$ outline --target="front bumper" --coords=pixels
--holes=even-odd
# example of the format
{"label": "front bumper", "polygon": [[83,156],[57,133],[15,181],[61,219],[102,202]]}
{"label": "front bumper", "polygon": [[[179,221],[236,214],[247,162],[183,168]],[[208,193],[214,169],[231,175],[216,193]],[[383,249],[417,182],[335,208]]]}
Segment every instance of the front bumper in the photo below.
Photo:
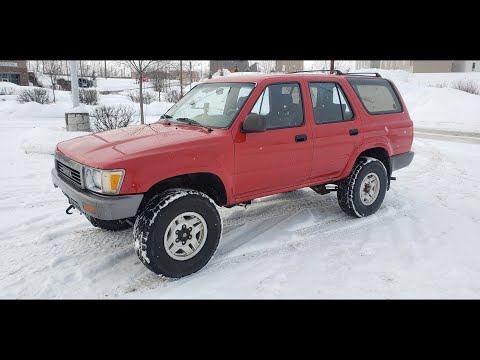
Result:
{"label": "front bumper", "polygon": [[[142,200],[144,195],[142,194],[111,196],[107,196],[93,193],[89,191],[75,188],[63,180],[59,177],[55,167],[52,171],[52,179],[54,186],[60,188],[67,197],[71,205],[81,212],[89,216],[102,220],[114,220],[123,219],[135,216]],[[91,212],[84,208],[86,203],[88,209],[95,209],[95,212]]]}

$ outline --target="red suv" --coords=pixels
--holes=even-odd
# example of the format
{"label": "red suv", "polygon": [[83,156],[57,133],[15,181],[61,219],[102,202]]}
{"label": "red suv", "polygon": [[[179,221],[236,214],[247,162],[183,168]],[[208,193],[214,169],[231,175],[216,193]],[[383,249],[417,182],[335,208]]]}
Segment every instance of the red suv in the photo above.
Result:
{"label": "red suv", "polygon": [[379,209],[392,180],[392,172],[410,164],[412,160],[413,125],[404,102],[394,84],[378,75],[295,73],[218,77],[197,85],[153,124],[128,127],[81,137],[57,144],[53,173],[53,183],[63,191],[71,205],[84,214],[94,226],[110,230],[119,230],[133,227],[134,247],[141,261],[153,272],[176,278],[191,274],[202,268],[214,254],[222,234],[222,222],[216,206],[231,206],[250,203],[253,199],[306,187],[310,187],[320,194],[336,191],[340,208],[349,215],[360,217],[371,215]]}

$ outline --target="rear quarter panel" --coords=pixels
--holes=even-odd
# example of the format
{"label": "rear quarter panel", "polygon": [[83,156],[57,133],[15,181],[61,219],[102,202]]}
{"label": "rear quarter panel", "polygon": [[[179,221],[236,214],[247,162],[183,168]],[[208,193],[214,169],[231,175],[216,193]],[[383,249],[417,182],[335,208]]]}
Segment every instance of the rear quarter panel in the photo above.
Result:
{"label": "rear quarter panel", "polygon": [[362,118],[364,138],[362,142],[359,146],[352,154],[346,167],[338,179],[346,178],[351,171],[356,160],[361,153],[366,150],[379,147],[384,148],[390,156],[396,155],[410,151],[413,143],[413,123],[410,117],[405,103],[398,89],[392,81],[388,80],[395,91],[399,99],[402,106],[402,111],[397,113],[383,114],[376,114],[378,115],[369,114],[356,94],[348,81],[345,79],[345,86],[352,90],[355,109]]}

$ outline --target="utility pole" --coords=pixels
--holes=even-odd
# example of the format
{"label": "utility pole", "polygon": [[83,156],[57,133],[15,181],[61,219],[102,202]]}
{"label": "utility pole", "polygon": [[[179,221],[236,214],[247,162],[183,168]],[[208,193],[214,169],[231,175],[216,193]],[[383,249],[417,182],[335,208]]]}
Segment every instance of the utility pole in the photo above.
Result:
{"label": "utility pole", "polygon": [[333,74],[334,72],[334,62],[336,61],[332,60],[330,62],[330,73]]}
{"label": "utility pole", "polygon": [[68,80],[69,74],[69,68],[68,61],[66,61],[66,74]]}
{"label": "utility pole", "polygon": [[183,63],[181,59],[180,61],[180,92],[182,98],[183,96]]}
{"label": "utility pole", "polygon": [[105,59],[104,61],[104,65],[105,75],[105,79],[107,79],[107,63]]}
{"label": "utility pole", "polygon": [[77,69],[77,65],[76,60],[72,60],[68,62],[70,62],[71,82],[71,87],[72,97],[73,107],[78,107],[79,105],[79,91],[78,84]]}
{"label": "utility pole", "polygon": [[79,62],[80,68],[80,72],[81,78],[83,78],[83,74],[82,65],[81,59]]}
{"label": "utility pole", "polygon": [[190,78],[190,90],[193,82],[192,79],[192,63],[190,60],[189,64]]}

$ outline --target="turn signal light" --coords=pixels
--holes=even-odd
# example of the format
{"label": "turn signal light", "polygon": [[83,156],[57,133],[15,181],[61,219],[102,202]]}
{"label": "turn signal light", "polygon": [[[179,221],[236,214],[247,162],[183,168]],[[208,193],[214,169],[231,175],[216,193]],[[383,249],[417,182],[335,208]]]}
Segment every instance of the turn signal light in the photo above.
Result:
{"label": "turn signal light", "polygon": [[91,205],[86,203],[82,203],[83,209],[88,212],[94,214],[96,214],[96,207],[95,207]]}
{"label": "turn signal light", "polygon": [[111,190],[113,191],[117,191],[117,188],[121,179],[121,175],[119,174],[112,174],[110,177]]}

